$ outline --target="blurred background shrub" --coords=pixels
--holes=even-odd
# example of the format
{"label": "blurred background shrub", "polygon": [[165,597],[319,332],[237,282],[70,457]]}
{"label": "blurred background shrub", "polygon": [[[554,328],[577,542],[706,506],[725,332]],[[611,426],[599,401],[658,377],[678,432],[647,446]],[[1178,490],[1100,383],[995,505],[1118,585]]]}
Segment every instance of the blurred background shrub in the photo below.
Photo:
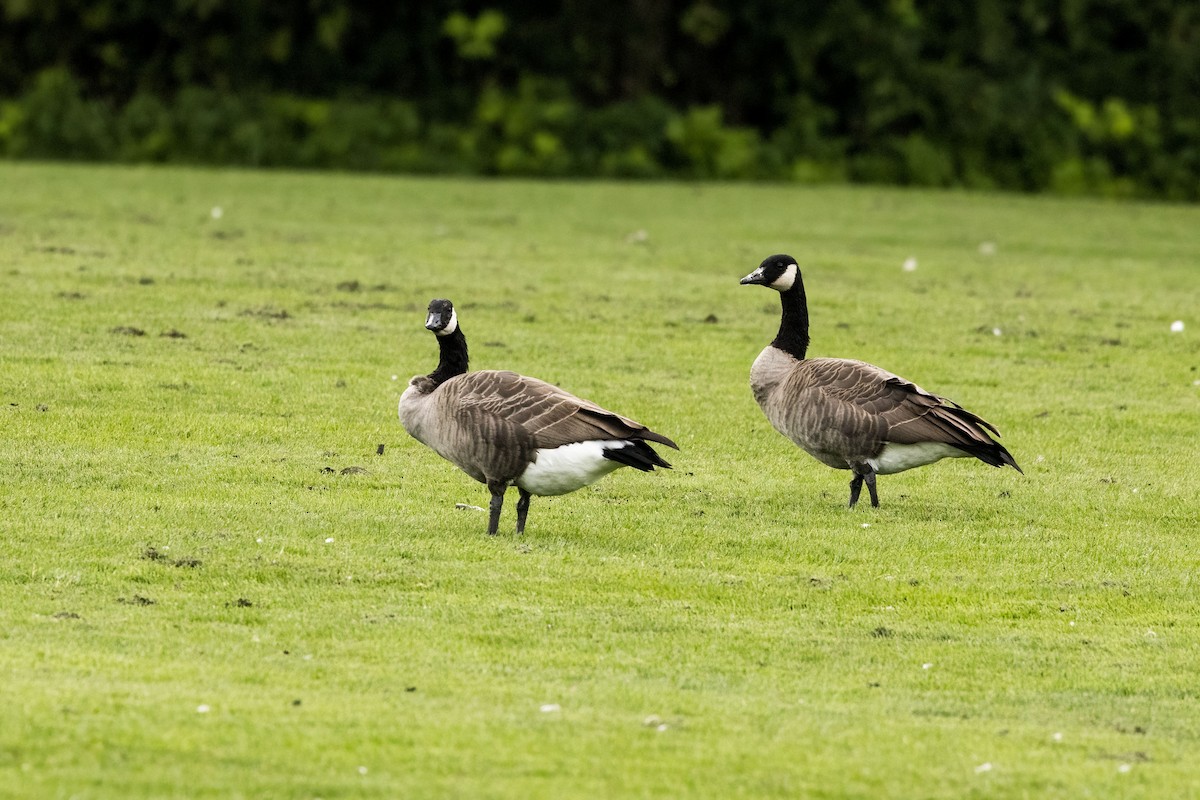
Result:
{"label": "blurred background shrub", "polygon": [[757,179],[808,182],[857,181],[1196,200],[1200,197],[1200,5],[1169,0],[976,0],[812,0],[597,0],[381,3],[341,0],[286,4],[255,0],[0,0],[0,157],[566,177]]}

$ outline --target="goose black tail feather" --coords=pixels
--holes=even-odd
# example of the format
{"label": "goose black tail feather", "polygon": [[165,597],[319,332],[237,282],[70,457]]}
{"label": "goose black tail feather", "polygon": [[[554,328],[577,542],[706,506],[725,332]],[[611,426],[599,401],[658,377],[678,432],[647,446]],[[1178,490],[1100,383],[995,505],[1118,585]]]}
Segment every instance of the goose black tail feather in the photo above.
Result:
{"label": "goose black tail feather", "polygon": [[671,468],[670,464],[663,459],[659,454],[644,441],[640,440],[625,441],[624,446],[618,447],[606,448],[603,453],[604,457],[624,465],[632,467],[641,471],[652,471],[654,467]]}
{"label": "goose black tail feather", "polygon": [[1023,475],[1023,471],[1009,452],[1000,444],[994,442],[990,444],[968,444],[956,443],[952,445],[989,465],[996,467],[1011,466]]}

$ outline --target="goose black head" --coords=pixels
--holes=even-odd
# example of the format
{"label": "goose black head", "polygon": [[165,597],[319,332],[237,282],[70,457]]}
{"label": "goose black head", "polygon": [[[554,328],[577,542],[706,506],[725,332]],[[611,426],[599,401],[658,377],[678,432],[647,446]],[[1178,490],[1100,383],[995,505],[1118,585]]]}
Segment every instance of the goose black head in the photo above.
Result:
{"label": "goose black head", "polygon": [[456,313],[451,301],[447,299],[434,299],[429,303],[427,320],[425,324],[426,329],[430,330],[438,336],[446,336],[454,333],[458,326]]}
{"label": "goose black head", "polygon": [[763,285],[776,290],[782,293],[790,290],[796,282],[799,275],[799,270],[796,260],[789,255],[779,254],[766,258],[756,270],[741,279],[740,285]]}

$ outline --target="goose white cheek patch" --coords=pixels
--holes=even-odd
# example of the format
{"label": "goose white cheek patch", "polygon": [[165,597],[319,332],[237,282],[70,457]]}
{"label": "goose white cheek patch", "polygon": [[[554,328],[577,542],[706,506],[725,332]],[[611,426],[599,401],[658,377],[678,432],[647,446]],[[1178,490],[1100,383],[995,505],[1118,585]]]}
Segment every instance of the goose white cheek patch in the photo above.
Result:
{"label": "goose white cheek patch", "polygon": [[778,291],[783,292],[787,291],[792,287],[795,282],[798,269],[797,264],[791,264],[786,269],[779,277],[769,284],[770,287]]}
{"label": "goose white cheek patch", "polygon": [[444,329],[436,332],[437,336],[444,336],[452,334],[457,328],[457,315],[455,310],[452,310],[449,322],[447,324]]}

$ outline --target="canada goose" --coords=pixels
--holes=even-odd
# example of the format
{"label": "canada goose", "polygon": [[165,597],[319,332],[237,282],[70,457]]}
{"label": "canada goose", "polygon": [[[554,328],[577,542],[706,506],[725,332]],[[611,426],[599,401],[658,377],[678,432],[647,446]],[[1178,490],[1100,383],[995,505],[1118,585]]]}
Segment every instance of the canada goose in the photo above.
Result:
{"label": "canada goose", "polygon": [[653,441],[678,449],[672,440],[640,424],[540,380],[505,371],[486,370],[468,373],[468,349],[452,303],[444,298],[430,301],[425,327],[437,336],[441,358],[433,373],[413,377],[399,402],[399,419],[408,433],[487,487],[491,494],[488,534],[496,535],[506,487],[516,484],[519,494],[516,529],[521,534],[525,526],[531,495],[548,496],[565,494],[594,482],[625,464],[645,472],[657,467],[671,468],[647,442]]}
{"label": "canada goose", "polygon": [[950,457],[974,457],[997,468],[1007,464],[1022,472],[1010,453],[985,431],[1000,436],[995,427],[949,400],[926,391],[904,379],[878,367],[856,360],[832,358],[805,359],[809,341],[809,318],[803,281],[796,260],[787,255],[772,255],[739,283],[764,285],[781,293],[782,317],[777,336],[756,358],[749,375],[754,396],[773,426],[815,458],[832,468],[852,470],[849,506],[854,508],[865,482],[873,506],[879,506],[875,475],[896,473]]}

